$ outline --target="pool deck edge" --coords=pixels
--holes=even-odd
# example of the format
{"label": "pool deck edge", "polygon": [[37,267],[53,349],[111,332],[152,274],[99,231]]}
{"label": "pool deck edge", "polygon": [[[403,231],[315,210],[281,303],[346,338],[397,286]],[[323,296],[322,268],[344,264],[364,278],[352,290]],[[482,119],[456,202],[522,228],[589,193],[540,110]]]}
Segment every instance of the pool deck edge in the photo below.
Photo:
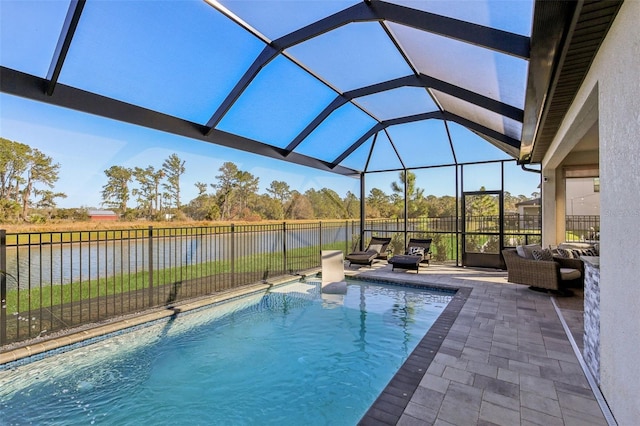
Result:
{"label": "pool deck edge", "polygon": [[[359,425],[380,424],[397,424],[412,399],[428,368],[438,352],[444,340],[471,293],[472,288],[462,286],[457,288],[455,295],[406,360],[358,423]],[[424,287],[435,288],[451,289],[454,287],[428,284]]]}

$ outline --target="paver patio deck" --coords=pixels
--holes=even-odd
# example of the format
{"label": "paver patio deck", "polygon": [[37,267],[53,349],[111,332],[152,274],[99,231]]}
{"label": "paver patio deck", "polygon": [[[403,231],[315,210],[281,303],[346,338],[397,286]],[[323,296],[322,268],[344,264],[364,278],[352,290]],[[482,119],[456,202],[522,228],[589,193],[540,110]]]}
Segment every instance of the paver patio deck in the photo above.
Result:
{"label": "paver patio deck", "polygon": [[[426,283],[470,289],[467,299],[431,360],[419,357],[412,365],[417,386],[412,394],[390,387],[378,399],[361,421],[365,425],[384,424],[419,425],[608,425],[607,421],[583,371],[555,308],[551,296],[531,291],[525,286],[507,283],[505,271],[450,267],[435,265],[415,271],[391,271],[391,265],[379,263],[372,268],[347,268],[346,274],[366,277],[402,279],[414,283]],[[579,337],[581,324],[577,310],[580,305],[572,301],[560,301],[571,318],[567,322],[573,327],[572,334]]]}

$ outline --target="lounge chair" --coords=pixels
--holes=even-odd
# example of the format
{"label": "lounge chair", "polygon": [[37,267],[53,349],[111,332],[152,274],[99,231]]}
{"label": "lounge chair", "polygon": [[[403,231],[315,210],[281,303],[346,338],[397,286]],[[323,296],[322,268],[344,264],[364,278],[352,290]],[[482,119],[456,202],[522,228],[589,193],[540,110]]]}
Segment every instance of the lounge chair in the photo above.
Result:
{"label": "lounge chair", "polygon": [[377,237],[373,236],[369,242],[367,249],[364,251],[355,251],[345,256],[345,259],[349,261],[349,265],[354,264],[367,265],[372,266],[373,261],[377,259],[386,260],[388,257],[387,250],[392,238],[382,237]]}
{"label": "lounge chair", "polygon": [[430,247],[432,243],[432,239],[421,239],[411,238],[408,243],[404,255],[397,255],[388,260],[391,265],[392,263],[392,272],[396,268],[418,270],[421,263],[429,264],[432,254],[430,250]]}

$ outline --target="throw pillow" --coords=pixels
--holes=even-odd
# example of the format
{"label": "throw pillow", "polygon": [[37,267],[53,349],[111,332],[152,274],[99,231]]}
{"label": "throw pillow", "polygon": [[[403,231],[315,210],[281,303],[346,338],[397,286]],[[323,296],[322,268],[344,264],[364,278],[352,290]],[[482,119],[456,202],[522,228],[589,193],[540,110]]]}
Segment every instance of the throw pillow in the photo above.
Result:
{"label": "throw pillow", "polygon": [[570,251],[572,255],[572,257],[578,259],[582,256],[597,256],[597,255],[594,249],[571,249]]}
{"label": "throw pillow", "polygon": [[516,245],[516,250],[517,254],[521,257],[526,258],[527,256],[525,252],[524,248],[522,245],[518,245],[517,247]]}
{"label": "throw pillow", "polygon": [[426,250],[422,247],[409,247],[408,254],[411,255],[415,255],[424,256],[424,251]]}
{"label": "throw pillow", "polygon": [[550,250],[548,249],[543,249],[539,250],[533,250],[532,253],[534,259],[540,261],[551,261],[553,260],[553,256]]}
{"label": "throw pillow", "polygon": [[533,259],[533,251],[536,250],[540,251],[542,249],[541,245],[537,244],[528,244],[530,245],[526,245],[523,247],[525,254],[525,258],[532,259]]}
{"label": "throw pillow", "polygon": [[582,256],[589,256],[594,255],[591,253],[596,253],[591,249],[573,249],[571,250],[573,257],[574,258],[579,259],[581,255]]}
{"label": "throw pillow", "polygon": [[375,251],[378,253],[380,253],[382,249],[383,244],[372,244],[368,246],[368,251]]}
{"label": "throw pillow", "polygon": [[566,258],[572,258],[572,254],[570,250],[559,248],[558,247],[557,252],[559,257]]}

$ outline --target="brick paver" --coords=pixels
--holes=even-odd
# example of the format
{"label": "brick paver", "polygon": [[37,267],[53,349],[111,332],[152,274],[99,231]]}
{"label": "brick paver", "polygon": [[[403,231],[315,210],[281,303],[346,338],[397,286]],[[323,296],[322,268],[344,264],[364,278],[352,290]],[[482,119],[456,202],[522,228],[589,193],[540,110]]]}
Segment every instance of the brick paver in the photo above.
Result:
{"label": "brick paver", "polygon": [[409,373],[418,376],[419,382],[410,397],[394,401],[382,395],[363,418],[360,424],[441,425],[493,424],[498,425],[558,425],[581,424],[608,425],[604,417],[563,328],[549,295],[531,291],[525,286],[506,283],[506,273],[501,271],[455,268],[436,265],[421,269],[420,273],[400,271],[391,272],[390,267],[378,264],[371,269],[347,270],[348,273],[383,278],[401,279],[415,283],[426,283],[465,289],[468,295],[457,316],[453,321],[431,361],[417,372]]}

